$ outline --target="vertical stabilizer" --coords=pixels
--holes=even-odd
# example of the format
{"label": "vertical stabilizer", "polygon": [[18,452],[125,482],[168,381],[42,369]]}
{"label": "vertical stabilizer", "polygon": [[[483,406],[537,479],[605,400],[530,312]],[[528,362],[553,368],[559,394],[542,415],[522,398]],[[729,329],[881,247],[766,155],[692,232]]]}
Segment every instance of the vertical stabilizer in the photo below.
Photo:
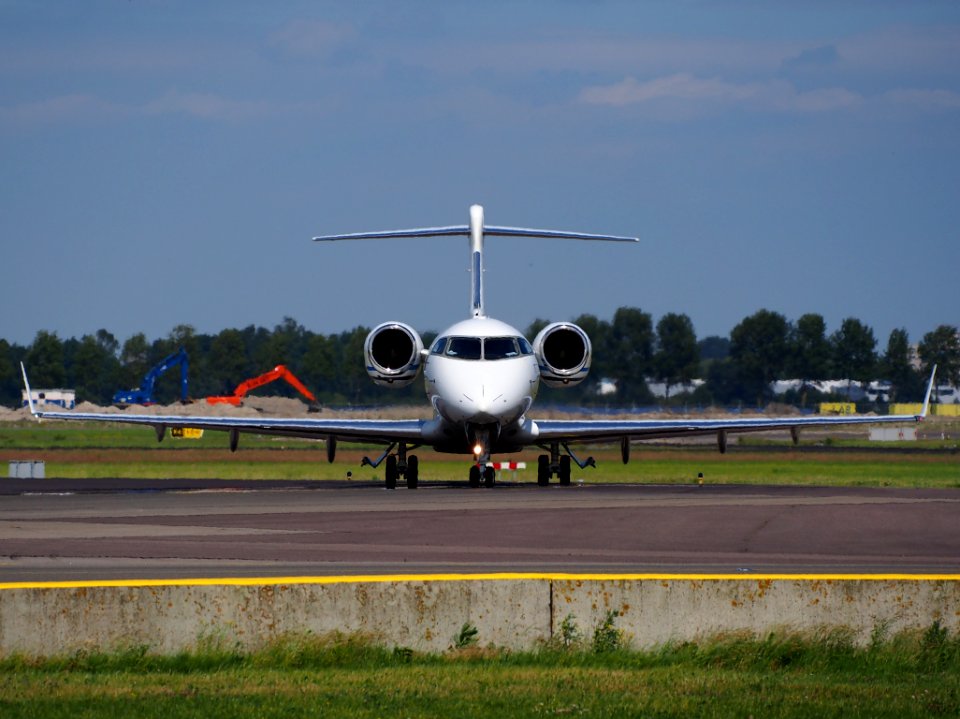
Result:
{"label": "vertical stabilizer", "polygon": [[937,368],[935,363],[932,369],[927,388],[921,414],[918,416],[922,419],[926,417],[928,412],[931,398],[935,385],[935,380]]}
{"label": "vertical stabilizer", "polygon": [[483,278],[484,267],[483,262],[483,246],[484,216],[483,207],[479,205],[471,205],[470,210],[471,282],[471,312],[473,317],[485,317]]}
{"label": "vertical stabilizer", "polygon": [[23,380],[30,412],[32,416],[37,417],[38,415],[33,399],[32,393],[24,364],[21,360],[20,364]]}

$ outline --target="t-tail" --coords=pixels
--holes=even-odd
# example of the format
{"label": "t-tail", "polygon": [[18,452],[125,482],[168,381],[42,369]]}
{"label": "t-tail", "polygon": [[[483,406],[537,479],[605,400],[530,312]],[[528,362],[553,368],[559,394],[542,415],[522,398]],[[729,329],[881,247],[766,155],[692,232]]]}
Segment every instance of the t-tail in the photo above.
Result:
{"label": "t-tail", "polygon": [[484,222],[484,211],[482,205],[472,205],[470,209],[470,225],[463,225],[374,232],[355,233],[314,237],[314,241],[328,241],[370,239],[409,238],[439,236],[468,236],[470,244],[470,270],[471,274],[470,303],[471,316],[479,318],[486,316],[483,281],[484,269],[483,247],[485,236],[508,236],[555,239],[572,239],[629,242],[637,242],[639,238],[620,236],[500,226],[487,226]]}

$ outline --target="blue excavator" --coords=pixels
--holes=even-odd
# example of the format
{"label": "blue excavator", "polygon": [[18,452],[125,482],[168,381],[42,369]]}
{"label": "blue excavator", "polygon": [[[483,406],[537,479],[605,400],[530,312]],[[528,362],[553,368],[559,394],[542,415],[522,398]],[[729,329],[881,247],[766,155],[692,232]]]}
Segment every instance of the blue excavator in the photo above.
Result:
{"label": "blue excavator", "polygon": [[160,375],[176,365],[180,365],[181,402],[187,402],[188,392],[188,356],[182,346],[179,351],[168,356],[150,370],[145,376],[139,388],[118,391],[113,397],[112,401],[114,405],[125,407],[133,404],[148,405],[156,403],[153,397],[155,384]]}

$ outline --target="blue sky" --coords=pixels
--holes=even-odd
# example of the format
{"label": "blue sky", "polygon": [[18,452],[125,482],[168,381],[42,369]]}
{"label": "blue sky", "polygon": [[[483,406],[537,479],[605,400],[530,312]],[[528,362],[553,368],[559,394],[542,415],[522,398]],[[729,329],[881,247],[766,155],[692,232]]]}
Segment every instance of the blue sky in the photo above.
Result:
{"label": "blue sky", "polygon": [[40,329],[77,337],[106,327],[122,341],[139,330],[158,338],[184,322],[205,333],[254,324],[272,327],[288,314],[315,332],[334,332],[393,319],[436,331],[466,316],[468,309],[467,241],[450,238],[317,245],[309,240],[315,234],[467,223],[469,204],[482,203],[489,223],[640,236],[638,246],[501,238],[487,241],[487,307],[492,315],[523,328],[537,317],[562,320],[587,312],[608,320],[619,305],[690,315],[699,336],[725,334],[744,317],[763,307],[795,319],[805,312],[823,313],[831,332],[849,315],[872,325],[882,348],[891,329],[905,326],[914,341],[941,323],[960,323],[960,4],[953,2],[618,2],[240,2],[0,0],[0,240],[2,247],[0,337],[27,345]]}

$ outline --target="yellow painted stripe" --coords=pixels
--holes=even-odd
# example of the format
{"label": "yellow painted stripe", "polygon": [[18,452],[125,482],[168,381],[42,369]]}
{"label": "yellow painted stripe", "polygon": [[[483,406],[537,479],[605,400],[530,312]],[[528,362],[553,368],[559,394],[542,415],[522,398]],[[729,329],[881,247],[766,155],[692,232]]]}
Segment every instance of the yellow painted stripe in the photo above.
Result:
{"label": "yellow painted stripe", "polygon": [[75,581],[17,582],[0,583],[0,590],[115,587],[224,586],[307,585],[327,585],[361,583],[542,580],[546,581],[794,581],[810,582],[819,581],[905,581],[909,582],[936,581],[960,582],[960,574],[859,574],[715,573],[688,574],[646,573],[606,574],[582,573],[510,573],[454,574],[423,574],[271,577],[93,580]]}

